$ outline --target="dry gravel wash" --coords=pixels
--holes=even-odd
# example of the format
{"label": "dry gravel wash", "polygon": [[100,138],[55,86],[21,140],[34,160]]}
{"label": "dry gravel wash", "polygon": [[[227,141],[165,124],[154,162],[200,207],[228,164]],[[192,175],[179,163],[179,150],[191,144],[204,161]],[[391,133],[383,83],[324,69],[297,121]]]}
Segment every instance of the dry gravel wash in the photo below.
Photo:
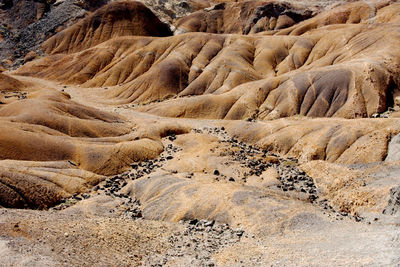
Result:
{"label": "dry gravel wash", "polygon": [[[292,191],[298,202],[304,202],[302,211],[286,219],[278,218],[279,224],[272,233],[269,224],[248,231],[212,220],[191,220],[175,222],[169,222],[147,219],[145,210],[139,200],[133,196],[131,186],[136,181],[151,179],[163,172],[169,172],[173,160],[180,157],[185,149],[178,146],[181,136],[172,134],[162,139],[166,150],[156,159],[132,165],[132,170],[110,178],[101,183],[90,191],[65,200],[62,204],[49,211],[37,211],[6,209],[0,209],[0,266],[194,266],[318,266],[322,263],[326,266],[397,266],[400,262],[400,232],[398,216],[380,215],[371,221],[337,213],[332,209],[324,209],[324,200],[319,195],[311,177],[297,169],[296,161],[273,155],[266,156],[270,162],[264,163],[254,159],[269,153],[229,137],[222,127],[203,127],[192,131],[197,135],[201,134],[219,137],[221,146],[236,147],[240,151],[227,157],[242,166],[244,173],[253,170],[257,173],[240,175],[246,178],[241,180],[224,175],[228,171],[220,166],[210,174],[217,183],[237,183],[247,187],[253,176],[263,176],[264,169],[272,166],[278,169],[276,188],[284,193]],[[172,170],[171,174],[190,180],[199,180],[199,174]],[[296,177],[303,177],[305,182],[298,184],[291,179],[291,174],[297,172]],[[304,195],[302,199],[296,193]]]}
{"label": "dry gravel wash", "polygon": [[[369,225],[346,221],[335,222],[324,219],[318,211],[313,214],[305,214],[287,223],[280,234],[269,236],[257,236],[245,235],[241,238],[235,238],[231,231],[224,231],[223,237],[217,238],[216,232],[223,227],[207,232],[187,223],[183,224],[144,220],[135,220],[98,216],[83,216],[75,214],[62,214],[58,212],[0,209],[0,266],[142,266],[208,266],[289,266],[327,266],[397,266],[400,262],[400,230],[391,225],[377,223]],[[213,253],[211,259],[207,250],[208,243]]]}
{"label": "dry gravel wash", "polygon": [[[92,190],[65,200],[64,204],[51,211],[38,211],[2,209],[0,215],[0,266],[103,266],[107,265],[122,266],[134,265],[159,266],[319,266],[323,263],[327,266],[397,266],[400,262],[400,233],[398,216],[373,214],[377,219],[369,218],[358,221],[357,217],[345,216],[326,205],[312,178],[298,169],[296,160],[279,156],[231,137],[218,121],[182,120],[181,124],[191,124],[192,131],[182,135],[171,133],[162,139],[165,150],[158,158],[132,165],[130,170],[120,175],[110,177]],[[200,212],[198,220],[192,218],[179,222],[167,217],[163,220],[153,220],[158,213],[151,210],[155,202],[171,211],[172,204],[166,193],[164,198],[146,200],[146,193],[134,189],[159,178],[172,181],[177,180],[189,183],[211,183],[223,193],[224,186],[250,189],[265,186],[269,191],[266,197],[260,198],[260,202],[270,214],[266,214],[264,223],[260,224],[257,215],[251,214],[246,217],[233,218],[230,225],[210,219],[202,220]],[[161,118],[117,108],[116,111],[136,120],[146,122],[151,117],[156,125],[165,121]],[[237,220],[258,225],[257,229],[234,224]],[[274,200],[289,206],[283,210],[278,206],[267,207]],[[276,168],[278,176],[273,180],[269,171],[271,167]],[[169,193],[176,194],[180,190],[178,186],[176,190]],[[198,146],[204,147],[204,151],[198,151]],[[186,205],[188,210],[197,208]],[[228,201],[222,205],[233,205]],[[392,174],[394,180],[399,176]]]}

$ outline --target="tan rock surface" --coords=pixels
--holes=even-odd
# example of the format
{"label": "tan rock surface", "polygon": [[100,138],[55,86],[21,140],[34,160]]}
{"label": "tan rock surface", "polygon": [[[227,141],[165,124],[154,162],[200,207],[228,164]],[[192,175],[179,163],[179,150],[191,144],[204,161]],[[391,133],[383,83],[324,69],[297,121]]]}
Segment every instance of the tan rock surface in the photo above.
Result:
{"label": "tan rock surface", "polygon": [[[393,104],[394,98],[398,95],[397,88],[398,56],[395,51],[399,41],[396,23],[388,22],[384,23],[334,24],[303,32],[299,37],[291,31],[288,37],[281,32],[279,36],[268,36],[216,35],[200,33],[193,33],[164,38],[122,37],[113,39],[90,49],[70,55],[54,55],[27,64],[18,70],[17,74],[32,75],[73,84],[82,84],[86,87],[112,87],[105,92],[98,93],[104,98],[114,99],[113,103],[148,103],[178,96],[181,98],[138,108],[139,110],[165,116],[176,117],[227,119],[238,119],[257,118],[266,120],[297,115],[316,117],[342,117],[347,118],[368,117],[384,111]],[[309,20],[326,21],[325,17],[341,11],[341,7],[324,12]],[[359,6],[365,5],[357,2]]]}
{"label": "tan rock surface", "polygon": [[172,34],[167,25],[163,23],[147,8],[142,4],[138,2],[123,2],[121,3],[113,3],[104,6],[74,25],[46,40],[42,46],[43,51],[49,54],[68,53],[80,51],[94,46],[107,40],[120,36],[131,36],[135,35],[144,36],[167,36]]}
{"label": "tan rock surface", "polygon": [[[29,62],[14,72],[4,71],[0,78],[0,265],[73,266],[77,265],[158,266],[395,266],[399,261],[400,164],[397,160],[400,126],[396,104],[399,96],[399,3],[389,1],[344,3],[339,2],[301,1],[294,3],[250,1],[226,2],[192,1],[184,2],[147,0],[148,4],[161,19],[157,19],[146,7],[136,2],[115,2],[102,8],[48,40],[44,46],[49,54]],[[193,32],[165,37],[157,31],[162,19]],[[293,14],[312,14],[300,19]]]}
{"label": "tan rock surface", "polygon": [[179,33],[196,32],[221,33],[232,33],[241,34],[256,33],[264,31],[283,29],[301,21],[310,18],[313,13],[311,7],[305,8],[299,4],[286,2],[272,1],[268,2],[264,1],[245,1],[241,2],[223,2],[210,8],[198,11],[179,19],[175,23],[176,30],[175,34]]}

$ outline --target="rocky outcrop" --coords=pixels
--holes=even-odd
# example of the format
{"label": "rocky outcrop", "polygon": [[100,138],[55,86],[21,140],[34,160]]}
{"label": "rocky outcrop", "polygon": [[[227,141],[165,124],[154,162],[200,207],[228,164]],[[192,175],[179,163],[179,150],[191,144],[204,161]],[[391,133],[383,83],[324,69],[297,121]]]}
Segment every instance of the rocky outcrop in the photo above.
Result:
{"label": "rocky outcrop", "polygon": [[396,135],[392,137],[389,144],[388,145],[388,152],[385,161],[399,161],[400,159],[400,136],[398,135]]}
{"label": "rocky outcrop", "polygon": [[106,1],[98,0],[94,1],[78,0],[47,1],[29,0],[20,1],[14,0],[12,1],[4,1],[9,4],[3,6],[0,10],[0,60],[7,59],[12,61],[12,65],[8,68],[16,67],[22,64],[25,55],[31,51],[41,54],[40,47],[44,41],[56,33],[78,21],[86,15],[89,10],[94,10],[105,4]]}
{"label": "rocky outcrop", "polygon": [[203,0],[159,0],[138,0],[143,3],[151,9],[157,16],[159,18],[164,22],[168,23],[172,26],[175,21],[180,18],[188,15],[196,11],[212,6],[217,1]]}
{"label": "rocky outcrop", "polygon": [[399,211],[400,213],[400,186],[395,187],[391,188],[389,197],[388,204],[385,208],[383,212],[386,214],[388,214],[393,215],[398,213]]}

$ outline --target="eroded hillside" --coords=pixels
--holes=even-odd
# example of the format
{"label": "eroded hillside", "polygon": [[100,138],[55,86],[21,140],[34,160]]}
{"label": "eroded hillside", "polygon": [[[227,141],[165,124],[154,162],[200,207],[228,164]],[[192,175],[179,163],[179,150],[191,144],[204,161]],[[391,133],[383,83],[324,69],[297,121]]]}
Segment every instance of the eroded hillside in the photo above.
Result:
{"label": "eroded hillside", "polygon": [[[400,207],[399,120],[400,100],[399,82],[400,4],[395,1],[320,2],[248,1],[117,1],[107,2],[65,0],[52,2],[2,1],[0,16],[22,34],[29,28],[17,28],[28,21],[21,18],[29,5],[35,5],[36,18],[29,25],[62,25],[56,32],[37,38],[33,30],[25,34],[35,42],[33,51],[20,68],[18,61],[4,63],[0,80],[0,265],[56,265],[233,266],[309,266],[326,265],[330,266],[397,265],[400,261]],[[0,40],[0,48],[17,58],[21,46],[10,47],[13,34]],[[69,14],[61,24],[48,23],[62,6],[62,14]],[[10,13],[19,16],[14,22],[9,20]],[[76,18],[76,7],[83,12]]]}

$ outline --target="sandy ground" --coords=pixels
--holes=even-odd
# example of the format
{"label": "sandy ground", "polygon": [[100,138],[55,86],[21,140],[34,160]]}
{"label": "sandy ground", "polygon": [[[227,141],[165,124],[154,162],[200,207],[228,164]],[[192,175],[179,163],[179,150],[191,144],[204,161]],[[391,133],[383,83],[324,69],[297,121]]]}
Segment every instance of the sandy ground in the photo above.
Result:
{"label": "sandy ground", "polygon": [[[260,181],[248,174],[245,182],[239,179],[249,172],[247,162],[257,158],[258,151],[246,154],[246,160],[240,161],[228,153],[233,147],[229,142],[220,142],[225,138],[231,138],[226,132],[214,132],[224,125],[222,121],[181,119],[168,119],[137,112],[127,108],[102,104],[96,94],[97,90],[108,90],[103,88],[85,88],[66,86],[53,82],[21,76],[21,80],[30,81],[43,87],[66,91],[74,101],[121,114],[140,128],[167,122],[187,125],[202,132],[192,131],[186,134],[163,138],[165,150],[153,164],[157,166],[148,173],[139,173],[147,168],[141,166],[109,182],[114,190],[109,189],[104,181],[97,189],[86,193],[88,197],[72,198],[62,207],[46,211],[0,209],[0,266],[180,266],[400,266],[400,217],[373,213],[359,221],[349,213],[344,215],[333,209],[326,209],[318,202],[308,202],[309,194],[283,192],[277,188],[279,181],[270,172]],[[177,207],[187,211],[180,215]],[[241,192],[245,192],[248,196],[240,198]],[[397,174],[390,178],[398,182]],[[206,219],[206,221],[193,221],[193,217],[197,219]],[[197,214],[189,216],[190,211]],[[183,191],[187,196],[181,197]],[[217,176],[214,170],[220,172]]]}

